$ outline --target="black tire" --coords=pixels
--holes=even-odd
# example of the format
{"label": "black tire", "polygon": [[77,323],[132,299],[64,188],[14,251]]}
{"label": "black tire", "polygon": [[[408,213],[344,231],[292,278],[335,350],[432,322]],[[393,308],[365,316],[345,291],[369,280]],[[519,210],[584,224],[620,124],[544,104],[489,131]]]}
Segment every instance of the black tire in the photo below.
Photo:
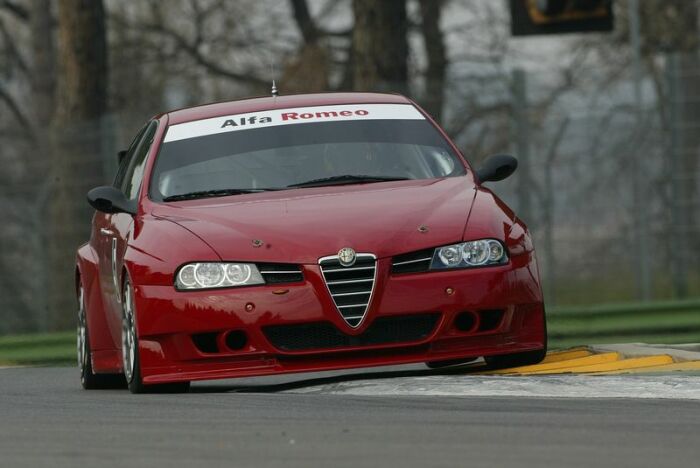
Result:
{"label": "black tire", "polygon": [[524,366],[537,364],[541,362],[546,355],[547,350],[546,347],[540,350],[504,355],[486,356],[484,358],[489,369],[503,369]]}
{"label": "black tire", "polygon": [[474,361],[478,358],[476,357],[467,357],[469,358],[454,359],[450,360],[436,361],[429,361],[424,364],[431,369],[438,369],[453,366],[464,364]]}
{"label": "black tire", "polygon": [[[125,370],[124,377],[126,380],[129,391],[133,394],[152,393],[185,393],[189,391],[190,385],[189,381],[164,384],[146,385],[143,383],[140,369],[140,361],[138,341],[138,336],[136,324],[136,312],[133,300],[133,293],[128,278],[124,283],[122,295],[122,351],[123,365]],[[130,342],[133,347],[133,359],[131,367],[131,372],[127,372],[127,354],[124,349]],[[131,327],[132,338],[133,342],[125,339],[126,327]]]}
{"label": "black tire", "polygon": [[81,384],[84,390],[90,390],[119,389],[124,389],[126,386],[126,382],[123,375],[110,373],[104,374],[95,374],[92,369],[91,360],[88,358],[87,365],[81,368]]}
{"label": "black tire", "polygon": [[85,306],[82,285],[80,285],[79,290],[78,303],[79,307],[78,312],[77,337],[78,366],[80,371],[80,379],[82,387],[86,390],[101,389],[121,389],[127,385],[122,374],[95,374],[92,369],[91,352],[87,322],[87,314]]}
{"label": "black tire", "polygon": [[484,359],[488,367],[489,368],[494,370],[538,364],[546,357],[548,346],[548,341],[546,317],[544,310],[543,311],[543,324],[544,344],[543,348],[538,350],[511,354],[490,356],[485,356]]}

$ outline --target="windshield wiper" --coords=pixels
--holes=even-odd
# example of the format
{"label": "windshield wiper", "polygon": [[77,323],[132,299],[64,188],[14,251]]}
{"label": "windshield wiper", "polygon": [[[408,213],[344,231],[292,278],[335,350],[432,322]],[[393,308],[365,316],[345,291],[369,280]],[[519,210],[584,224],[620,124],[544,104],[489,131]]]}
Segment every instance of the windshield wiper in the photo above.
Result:
{"label": "windshield wiper", "polygon": [[268,191],[281,190],[277,188],[249,188],[247,189],[234,188],[230,189],[222,189],[197,191],[163,197],[163,201],[167,202],[171,201],[188,200],[202,198],[217,197],[253,193]]}
{"label": "windshield wiper", "polygon": [[409,178],[403,177],[391,177],[362,175],[354,175],[348,174],[346,175],[341,175],[315,179],[304,182],[289,185],[288,187],[311,187],[331,185],[336,185],[381,182],[390,181],[409,180]]}

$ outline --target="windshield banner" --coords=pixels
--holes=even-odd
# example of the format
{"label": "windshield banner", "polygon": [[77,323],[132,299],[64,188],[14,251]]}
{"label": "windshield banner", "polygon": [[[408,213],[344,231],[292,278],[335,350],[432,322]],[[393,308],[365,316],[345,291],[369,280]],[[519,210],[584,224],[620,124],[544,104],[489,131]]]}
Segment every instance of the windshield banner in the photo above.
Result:
{"label": "windshield banner", "polygon": [[284,125],[357,120],[422,120],[426,118],[412,104],[359,104],[357,105],[332,105],[298,108],[280,109],[211,118],[173,125],[168,128],[164,141],[168,142],[228,132]]}

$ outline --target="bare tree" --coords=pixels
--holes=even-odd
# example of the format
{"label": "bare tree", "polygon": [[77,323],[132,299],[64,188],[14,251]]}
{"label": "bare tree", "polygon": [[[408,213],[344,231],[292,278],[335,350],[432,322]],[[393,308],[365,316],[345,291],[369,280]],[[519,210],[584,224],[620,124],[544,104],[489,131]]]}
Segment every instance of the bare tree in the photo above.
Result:
{"label": "bare tree", "polygon": [[329,72],[329,63],[328,52],[321,41],[322,36],[309,11],[307,0],[290,0],[294,19],[303,39],[300,50],[295,57],[287,61],[283,76],[284,92],[312,92],[327,91],[330,87],[328,78]]}
{"label": "bare tree", "polygon": [[13,23],[18,23],[25,26],[29,19],[29,12],[23,5],[10,1],[0,2],[0,12],[6,12],[11,19],[7,21],[0,14],[0,39],[3,67],[0,83],[0,105],[4,105],[10,112],[14,120],[23,130],[21,135],[31,138],[32,131],[31,119],[17,97],[5,85],[6,75],[11,75],[15,69],[23,76],[27,76],[30,70],[25,57],[21,50],[21,44],[14,35],[12,29]]}
{"label": "bare tree", "polygon": [[353,85],[356,90],[367,91],[390,91],[408,93],[408,69],[407,62],[409,50],[407,38],[407,17],[405,0],[353,0],[353,9],[355,21],[352,39],[353,55]]}
{"label": "bare tree", "polygon": [[105,16],[102,0],[61,0],[58,4],[59,59],[58,88],[56,110],[52,120],[54,141],[52,158],[53,194],[50,210],[50,277],[49,298],[54,328],[64,328],[73,321],[74,297],[74,265],[75,249],[88,238],[89,215],[91,210],[85,201],[85,193],[93,186],[102,182],[103,174],[100,156],[101,146],[100,132],[101,120],[106,110],[107,100],[107,61]]}
{"label": "bare tree", "polygon": [[33,61],[31,77],[32,83],[32,92],[34,104],[34,114],[40,127],[49,123],[54,108],[55,92],[55,44],[51,0],[31,0],[31,16],[30,20],[32,57]]}
{"label": "bare tree", "polygon": [[440,22],[443,0],[420,0],[421,20],[421,31],[426,52],[428,64],[425,73],[425,91],[422,103],[427,112],[431,114],[437,121],[442,121],[446,69],[448,64],[447,60],[443,34],[440,28]]}
{"label": "bare tree", "polygon": [[[216,79],[235,85],[238,91],[247,90],[258,92],[269,87],[269,61],[270,47],[280,26],[273,23],[259,28],[253,28],[247,20],[256,14],[256,3],[251,1],[232,2],[220,0],[206,2],[195,0],[174,0],[166,5],[161,2],[151,1],[129,8],[118,3],[109,13],[109,21],[117,28],[133,32],[141,38],[143,47],[153,53],[165,55],[169,69],[178,74],[206,74],[209,86]],[[275,21],[273,15],[269,21]]]}

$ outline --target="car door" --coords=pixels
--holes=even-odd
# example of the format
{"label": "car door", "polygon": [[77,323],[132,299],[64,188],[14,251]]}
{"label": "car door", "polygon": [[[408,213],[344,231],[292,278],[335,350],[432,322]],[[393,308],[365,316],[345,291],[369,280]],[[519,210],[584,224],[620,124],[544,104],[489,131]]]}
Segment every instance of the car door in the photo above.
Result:
{"label": "car door", "polygon": [[[133,224],[133,216],[127,213],[106,214],[103,223],[104,227],[100,227],[100,232],[102,239],[100,262],[101,285],[106,316],[114,344],[117,349],[121,346],[121,315],[122,311],[121,298],[121,271],[128,237]],[[130,201],[135,201],[137,197],[146,157],[154,136],[156,126],[152,121],[142,129],[134,140],[121,163],[113,185],[122,191]]]}

